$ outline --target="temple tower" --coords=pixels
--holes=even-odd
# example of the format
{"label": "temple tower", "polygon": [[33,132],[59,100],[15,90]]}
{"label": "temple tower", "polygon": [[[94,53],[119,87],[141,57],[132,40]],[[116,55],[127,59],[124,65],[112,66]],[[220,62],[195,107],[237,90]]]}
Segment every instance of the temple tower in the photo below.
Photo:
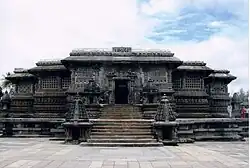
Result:
{"label": "temple tower", "polygon": [[10,93],[12,101],[11,104],[11,109],[10,109],[12,117],[25,117],[23,118],[30,117],[34,117],[34,111],[33,106],[34,100],[33,96],[34,92],[34,85],[36,81],[36,77],[28,72],[26,69],[18,68],[14,69],[14,74],[11,74],[6,77],[6,81],[7,80],[11,81],[14,87],[11,89]]}
{"label": "temple tower", "polygon": [[214,70],[214,72],[210,74],[206,79],[205,77],[205,83],[207,92],[209,95],[209,99],[208,97],[209,103],[210,112],[213,118],[225,118],[229,117],[229,114],[227,109],[230,104],[230,99],[228,91],[228,84],[232,81],[236,79],[236,77],[230,74],[230,71],[226,70]]}

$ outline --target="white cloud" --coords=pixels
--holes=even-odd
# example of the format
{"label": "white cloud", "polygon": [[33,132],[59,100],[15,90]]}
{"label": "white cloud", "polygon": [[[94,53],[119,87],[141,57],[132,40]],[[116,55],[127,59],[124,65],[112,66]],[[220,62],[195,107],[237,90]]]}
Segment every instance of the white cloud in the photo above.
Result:
{"label": "white cloud", "polygon": [[87,1],[78,0],[70,1],[63,1],[59,0],[49,1],[39,1],[27,0],[21,1],[17,0],[15,1],[1,1],[1,5],[5,7],[4,13],[6,17],[2,18],[1,22],[5,29],[1,31],[3,38],[1,38],[1,62],[4,61],[17,60],[11,66],[5,67],[1,67],[1,72],[10,71],[16,66],[29,66],[41,58],[61,57],[66,57],[72,48],[89,47],[103,47],[112,45],[129,45],[127,44],[135,45],[137,41],[143,40],[145,34],[150,28],[147,20],[142,19],[136,15],[136,3],[132,0],[111,0],[99,1],[95,0]]}
{"label": "white cloud", "polygon": [[[232,74],[239,77],[231,86],[231,91],[241,87],[248,88],[246,80],[248,79],[248,37],[242,36],[238,38],[229,36],[226,34],[217,34],[205,41],[201,42],[180,42],[164,44],[157,44],[144,38],[152,33],[152,29],[159,21],[147,17],[142,14],[151,14],[160,11],[174,13],[183,7],[183,0],[151,0],[149,4],[144,4],[139,14],[135,0],[90,0],[70,0],[72,1],[60,0],[47,1],[22,0],[14,0],[10,1],[0,1],[0,19],[1,23],[0,32],[0,60],[1,64],[0,69],[1,74],[12,71],[17,67],[29,68],[34,66],[34,63],[41,59],[61,58],[65,58],[73,48],[94,47],[131,46],[135,48],[161,48],[170,49],[180,58],[184,60],[201,60],[207,62],[210,67],[214,68],[231,70]],[[219,20],[218,23],[213,23],[214,26],[218,26]],[[190,4],[191,0],[184,2]],[[207,1],[201,0],[205,3]]]}
{"label": "white cloud", "polygon": [[160,12],[164,12],[173,13],[179,12],[179,9],[186,3],[185,1],[177,0],[150,0],[149,3],[144,3],[141,8],[142,12],[146,13],[150,15],[155,14]]}
{"label": "white cloud", "polygon": [[208,26],[214,28],[222,28],[226,26],[227,26],[224,22],[220,21],[212,21],[214,22],[210,22]]}
{"label": "white cloud", "polygon": [[248,0],[149,0],[148,4],[147,2],[143,3],[142,7],[142,11],[150,15],[163,12],[169,13],[173,14],[178,15],[181,10],[181,9],[185,8],[190,7],[202,10],[207,9],[214,9],[223,7],[227,9],[228,11],[232,12],[237,15],[246,18],[249,16],[244,15],[248,13]]}

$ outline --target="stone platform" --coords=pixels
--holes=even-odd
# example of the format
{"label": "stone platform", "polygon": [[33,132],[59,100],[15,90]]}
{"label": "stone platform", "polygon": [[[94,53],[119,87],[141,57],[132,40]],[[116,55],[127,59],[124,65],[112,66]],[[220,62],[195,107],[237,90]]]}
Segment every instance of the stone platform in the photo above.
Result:
{"label": "stone platform", "polygon": [[249,163],[248,157],[249,159],[248,151],[249,147],[248,140],[244,142],[197,142],[193,144],[181,144],[178,146],[154,147],[128,147],[124,148],[120,147],[81,147],[78,145],[64,145],[63,142],[50,141],[46,138],[0,138],[0,168],[79,168],[157,168],[237,168],[247,168]]}

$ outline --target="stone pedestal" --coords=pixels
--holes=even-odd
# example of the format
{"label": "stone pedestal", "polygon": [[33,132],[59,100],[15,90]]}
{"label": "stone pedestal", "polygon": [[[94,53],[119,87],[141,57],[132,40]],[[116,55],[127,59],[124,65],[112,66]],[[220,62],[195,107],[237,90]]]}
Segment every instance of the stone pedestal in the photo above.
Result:
{"label": "stone pedestal", "polygon": [[154,128],[158,141],[163,143],[165,145],[177,145],[178,140],[177,135],[177,131],[178,123],[173,121],[174,122],[155,122],[154,124]]}
{"label": "stone pedestal", "polygon": [[4,126],[3,136],[9,137],[13,136],[13,124],[11,123],[5,123]]}
{"label": "stone pedestal", "polygon": [[86,142],[89,137],[91,128],[92,128],[92,123],[88,122],[85,122],[80,120],[78,121],[72,121],[64,123],[63,125],[65,129],[66,138],[65,139],[65,143],[69,142],[73,143],[77,143],[78,144],[82,142]]}

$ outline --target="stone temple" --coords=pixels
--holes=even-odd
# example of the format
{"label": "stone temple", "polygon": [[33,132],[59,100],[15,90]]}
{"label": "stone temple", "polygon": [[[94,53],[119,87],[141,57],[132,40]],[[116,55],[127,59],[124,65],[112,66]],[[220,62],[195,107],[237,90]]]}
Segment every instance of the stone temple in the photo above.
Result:
{"label": "stone temple", "polygon": [[66,139],[65,141],[76,141],[84,145],[109,146],[135,146],[168,144],[170,142],[185,142],[199,140],[219,140],[223,139],[234,140],[242,139],[242,133],[247,127],[242,119],[229,118],[227,108],[231,101],[228,92],[228,84],[237,78],[227,70],[215,70],[207,67],[206,63],[198,61],[186,62],[179,60],[172,52],[163,50],[136,50],[129,47],[114,47],[110,50],[102,49],[73,49],[69,56],[62,60],[44,61],[37,62],[35,67],[28,69],[17,68],[6,79],[12,82],[14,89],[4,94],[1,101],[2,107],[0,114],[0,128],[5,136],[49,136]]}

